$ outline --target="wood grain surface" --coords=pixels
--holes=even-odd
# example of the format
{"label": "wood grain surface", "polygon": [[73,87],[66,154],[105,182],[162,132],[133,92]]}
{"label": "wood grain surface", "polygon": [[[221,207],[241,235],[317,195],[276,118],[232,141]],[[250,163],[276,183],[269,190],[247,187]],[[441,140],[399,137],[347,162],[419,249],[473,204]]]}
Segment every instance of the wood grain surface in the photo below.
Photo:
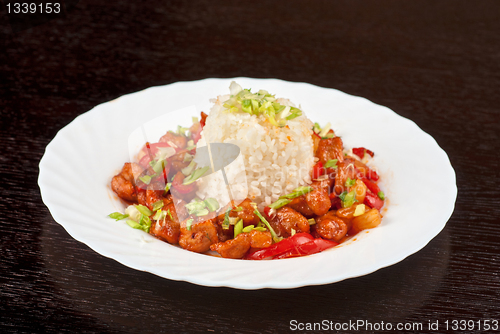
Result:
{"label": "wood grain surface", "polygon": [[[385,323],[412,322],[423,323],[423,330],[404,330],[395,332],[442,333],[445,320],[475,320],[475,327],[447,332],[466,333],[479,332],[477,322],[500,317],[500,179],[499,175],[500,129],[500,3],[496,1],[251,1],[66,1],[65,14],[37,25],[18,21],[8,13],[5,0],[0,13],[0,190],[0,333],[279,333],[293,332],[289,321],[308,322],[334,321],[339,323],[360,320]],[[368,275],[333,284],[285,290],[242,291],[228,288],[208,288],[184,282],[172,281],[128,268],[99,254],[74,239],[54,220],[42,201],[37,183],[38,165],[45,148],[61,128],[97,104],[152,86],[205,78],[240,76],[284,79],[335,88],[388,107],[411,120],[436,139],[449,156],[457,176],[458,195],[455,212],[442,232],[419,252],[397,264]],[[428,329],[428,322],[441,322],[438,330]],[[440,192],[429,179],[429,192]],[[327,332],[368,332],[361,330],[332,330]]]}

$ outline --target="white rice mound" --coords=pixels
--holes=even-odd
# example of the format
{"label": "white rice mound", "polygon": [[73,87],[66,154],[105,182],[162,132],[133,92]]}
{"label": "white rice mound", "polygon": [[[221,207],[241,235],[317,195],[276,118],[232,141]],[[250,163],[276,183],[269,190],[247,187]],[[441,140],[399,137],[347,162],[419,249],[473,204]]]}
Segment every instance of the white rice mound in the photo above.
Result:
{"label": "white rice mound", "polygon": [[[260,210],[274,202],[281,196],[291,192],[298,187],[312,183],[310,173],[315,161],[313,151],[312,130],[313,123],[303,114],[292,120],[288,120],[285,127],[274,126],[263,116],[251,115],[247,113],[230,113],[223,105],[230,95],[218,96],[207,118],[198,147],[206,146],[207,140],[211,143],[231,143],[236,145],[240,148],[245,168],[248,197],[255,202]],[[203,177],[198,184],[198,190],[197,195],[201,198],[214,197],[215,188],[217,197],[227,199],[227,190],[220,177]],[[276,100],[283,105],[294,106],[289,100],[283,99]]]}

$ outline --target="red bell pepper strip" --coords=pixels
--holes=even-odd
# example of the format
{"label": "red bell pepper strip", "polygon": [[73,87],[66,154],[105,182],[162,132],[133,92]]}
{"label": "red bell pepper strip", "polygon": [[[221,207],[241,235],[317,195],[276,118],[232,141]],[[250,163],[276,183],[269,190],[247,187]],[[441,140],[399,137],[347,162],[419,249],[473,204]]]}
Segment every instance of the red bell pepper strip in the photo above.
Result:
{"label": "red bell pepper strip", "polygon": [[361,178],[362,181],[372,193],[377,194],[380,192],[380,189],[377,184],[371,181],[366,178]]}
{"label": "red bell pepper strip", "polygon": [[364,203],[372,208],[379,210],[383,207],[384,203],[384,201],[379,198],[377,194],[375,194],[369,190],[367,190],[366,193],[365,200],[364,198]]}
{"label": "red bell pepper strip", "polygon": [[321,161],[320,161],[315,165],[313,167],[312,177],[313,179],[317,179],[322,175],[323,175],[325,170]]}
{"label": "red bell pepper strip", "polygon": [[204,128],[206,122],[206,118],[209,116],[202,111],[200,115],[201,117],[200,123],[203,129],[203,126]]}
{"label": "red bell pepper strip", "polygon": [[365,154],[366,153],[370,155],[372,157],[374,156],[374,152],[363,147],[359,147],[359,148],[352,148],[353,154],[354,154],[361,158],[362,160]]}
{"label": "red bell pepper strip", "polygon": [[315,239],[308,233],[297,233],[290,237],[263,249],[257,250],[248,254],[245,258],[249,260],[260,260],[278,255],[286,252],[293,249],[299,245],[306,243]]}
{"label": "red bell pepper strip", "polygon": [[299,245],[293,249],[279,255],[274,256],[273,259],[280,259],[294,257],[299,257],[301,256],[315,254],[338,245],[339,243],[321,238],[317,238],[313,240],[303,244]]}

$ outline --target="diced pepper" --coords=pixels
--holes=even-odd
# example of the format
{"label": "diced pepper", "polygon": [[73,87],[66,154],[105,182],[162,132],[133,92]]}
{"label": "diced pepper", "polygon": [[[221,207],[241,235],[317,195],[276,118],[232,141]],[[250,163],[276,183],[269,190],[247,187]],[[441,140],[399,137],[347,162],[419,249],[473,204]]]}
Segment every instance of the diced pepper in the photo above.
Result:
{"label": "diced pepper", "polygon": [[338,245],[338,243],[333,241],[321,238],[317,238],[313,240],[300,245],[284,253],[274,256],[273,259],[280,259],[315,254]]}
{"label": "diced pepper", "polygon": [[377,184],[371,181],[366,178],[363,178],[361,179],[363,182],[372,193],[377,194],[380,192],[380,189]]}
{"label": "diced pepper", "polygon": [[325,170],[321,161],[320,161],[315,165],[313,167],[312,177],[313,179],[317,179],[322,175],[323,175]]}
{"label": "diced pepper", "polygon": [[369,190],[367,190],[364,202],[364,204],[376,209],[379,210],[383,207],[384,203],[384,201],[379,198],[377,194],[375,194]]}

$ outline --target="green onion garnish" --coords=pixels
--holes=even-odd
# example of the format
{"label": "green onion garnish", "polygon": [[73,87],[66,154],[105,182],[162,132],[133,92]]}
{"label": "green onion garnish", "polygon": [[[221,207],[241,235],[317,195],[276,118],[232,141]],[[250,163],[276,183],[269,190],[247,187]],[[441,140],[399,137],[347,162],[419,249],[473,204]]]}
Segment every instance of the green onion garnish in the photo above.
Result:
{"label": "green onion garnish", "polygon": [[168,192],[169,191],[172,184],[173,183],[167,183],[165,187],[165,192]]}
{"label": "green onion garnish", "polygon": [[381,191],[378,192],[378,196],[381,200],[385,200],[385,194]]}
{"label": "green onion garnish", "polygon": [[234,228],[234,238],[236,238],[236,236],[242,232],[243,228],[243,220],[240,219],[235,225]]}
{"label": "green onion garnish", "polygon": [[206,205],[206,206],[210,212],[213,212],[219,209],[220,206],[218,201],[216,199],[212,198],[208,198],[204,201]]}
{"label": "green onion garnish", "polygon": [[152,212],[145,206],[140,204],[138,205],[134,205],[140,213],[146,216],[151,216],[152,214]]}
{"label": "green onion garnish", "polygon": [[207,165],[206,167],[200,168],[196,170],[189,176],[184,179],[183,184],[184,185],[188,185],[194,182],[200,178],[204,174],[209,170],[209,167]]}
{"label": "green onion garnish", "polygon": [[192,161],[191,161],[189,165],[181,170],[181,171],[185,176],[189,176],[195,169],[197,164],[196,163],[194,160]]}
{"label": "green onion garnish", "polygon": [[321,137],[323,137],[328,133],[331,128],[331,124],[329,123],[327,123],[325,127],[322,129],[318,135]]}
{"label": "green onion garnish", "polygon": [[131,227],[135,229],[139,229],[145,231],[145,232],[149,232],[149,228],[146,226],[140,224],[132,220],[127,220],[126,223]]}
{"label": "green onion garnish", "polygon": [[282,237],[278,237],[277,235],[271,226],[267,221],[256,208],[254,211],[254,212],[259,218],[266,226],[269,230],[271,234],[274,241],[277,242],[281,241],[283,239]]}
{"label": "green onion garnish", "polygon": [[189,128],[181,127],[183,126],[178,125],[177,129],[177,133],[180,135],[186,136],[185,133],[185,132],[189,130]]}
{"label": "green onion garnish", "polygon": [[322,139],[330,139],[335,137],[335,134],[333,133],[329,133],[331,132],[327,133],[324,137],[323,135]]}
{"label": "green onion garnish", "polygon": [[229,209],[231,208],[228,208],[225,214],[223,223],[222,224],[222,228],[225,229],[229,229],[230,222],[229,221],[229,214],[231,210]]}
{"label": "green onion garnish", "polygon": [[354,203],[356,200],[356,192],[357,191],[353,190],[352,191],[348,193],[349,192],[345,191],[339,195],[342,201],[342,207],[344,208],[351,207]]}
{"label": "green onion garnish", "polygon": [[304,187],[299,187],[293,190],[292,193],[285,195],[281,196],[280,199],[284,198],[288,199],[292,199],[308,193],[312,191],[313,189],[312,187],[308,186],[302,186]]}
{"label": "green onion garnish", "polygon": [[155,172],[157,174],[161,173],[164,170],[165,166],[165,160],[158,160],[152,167],[152,168]]}
{"label": "green onion garnish", "polygon": [[153,204],[153,211],[157,211],[163,207],[164,203],[162,200],[160,200],[154,203]]}
{"label": "green onion garnish", "polygon": [[324,167],[327,168],[335,168],[339,167],[337,165],[338,160],[336,159],[331,159],[333,160],[329,160],[325,163]]}
{"label": "green onion garnish", "polygon": [[317,133],[321,132],[321,128],[319,124],[320,123],[314,123],[313,127],[313,131],[316,133]]}
{"label": "green onion garnish", "polygon": [[348,178],[345,183],[346,188],[347,187],[351,187],[355,185],[356,181],[356,179],[352,179]]}
{"label": "green onion garnish", "polygon": [[152,223],[148,216],[141,214],[141,217],[139,223],[140,224],[147,227],[147,231],[145,232],[149,232],[149,229]]}
{"label": "green onion garnish", "polygon": [[115,212],[108,215],[108,217],[109,217],[116,220],[117,221],[124,219],[130,216],[128,214],[124,214],[117,212]]}
{"label": "green onion garnish", "polygon": [[250,89],[243,89],[237,84],[233,82],[230,87],[231,93],[231,97],[222,105],[230,112],[244,112],[253,115],[264,115],[272,125],[281,127],[286,125],[286,120],[290,120],[302,115],[302,111],[297,108],[284,106],[277,102],[275,96],[270,94],[264,90],[260,90],[256,93],[252,93]]}
{"label": "green onion garnish", "polygon": [[207,209],[204,209],[200,210],[196,212],[196,216],[200,217],[203,216],[207,215],[209,214],[209,210]]}
{"label": "green onion garnish", "polygon": [[165,218],[166,217],[166,213],[160,209],[157,211],[156,212],[154,216],[153,215],[153,220],[161,220]]}
{"label": "green onion garnish", "polygon": [[203,201],[199,201],[195,199],[191,202],[185,205],[186,208],[189,214],[195,214],[201,211],[206,209],[206,206],[204,202]]}
{"label": "green onion garnish", "polygon": [[254,225],[249,225],[245,227],[242,230],[242,232],[247,233],[251,232],[254,228]]}
{"label": "green onion garnish", "polygon": [[192,219],[188,219],[186,222],[186,228],[187,230],[191,230],[192,224],[194,220]]}
{"label": "green onion garnish", "polygon": [[240,206],[238,206],[234,208],[233,211],[238,212],[244,211],[242,210],[244,209]]}
{"label": "green onion garnish", "polygon": [[147,175],[145,175],[138,178],[144,183],[147,184],[149,184],[151,180],[151,176]]}
{"label": "green onion garnish", "polygon": [[281,198],[275,202],[268,206],[272,209],[274,209],[276,210],[290,203],[291,201],[292,200]]}

